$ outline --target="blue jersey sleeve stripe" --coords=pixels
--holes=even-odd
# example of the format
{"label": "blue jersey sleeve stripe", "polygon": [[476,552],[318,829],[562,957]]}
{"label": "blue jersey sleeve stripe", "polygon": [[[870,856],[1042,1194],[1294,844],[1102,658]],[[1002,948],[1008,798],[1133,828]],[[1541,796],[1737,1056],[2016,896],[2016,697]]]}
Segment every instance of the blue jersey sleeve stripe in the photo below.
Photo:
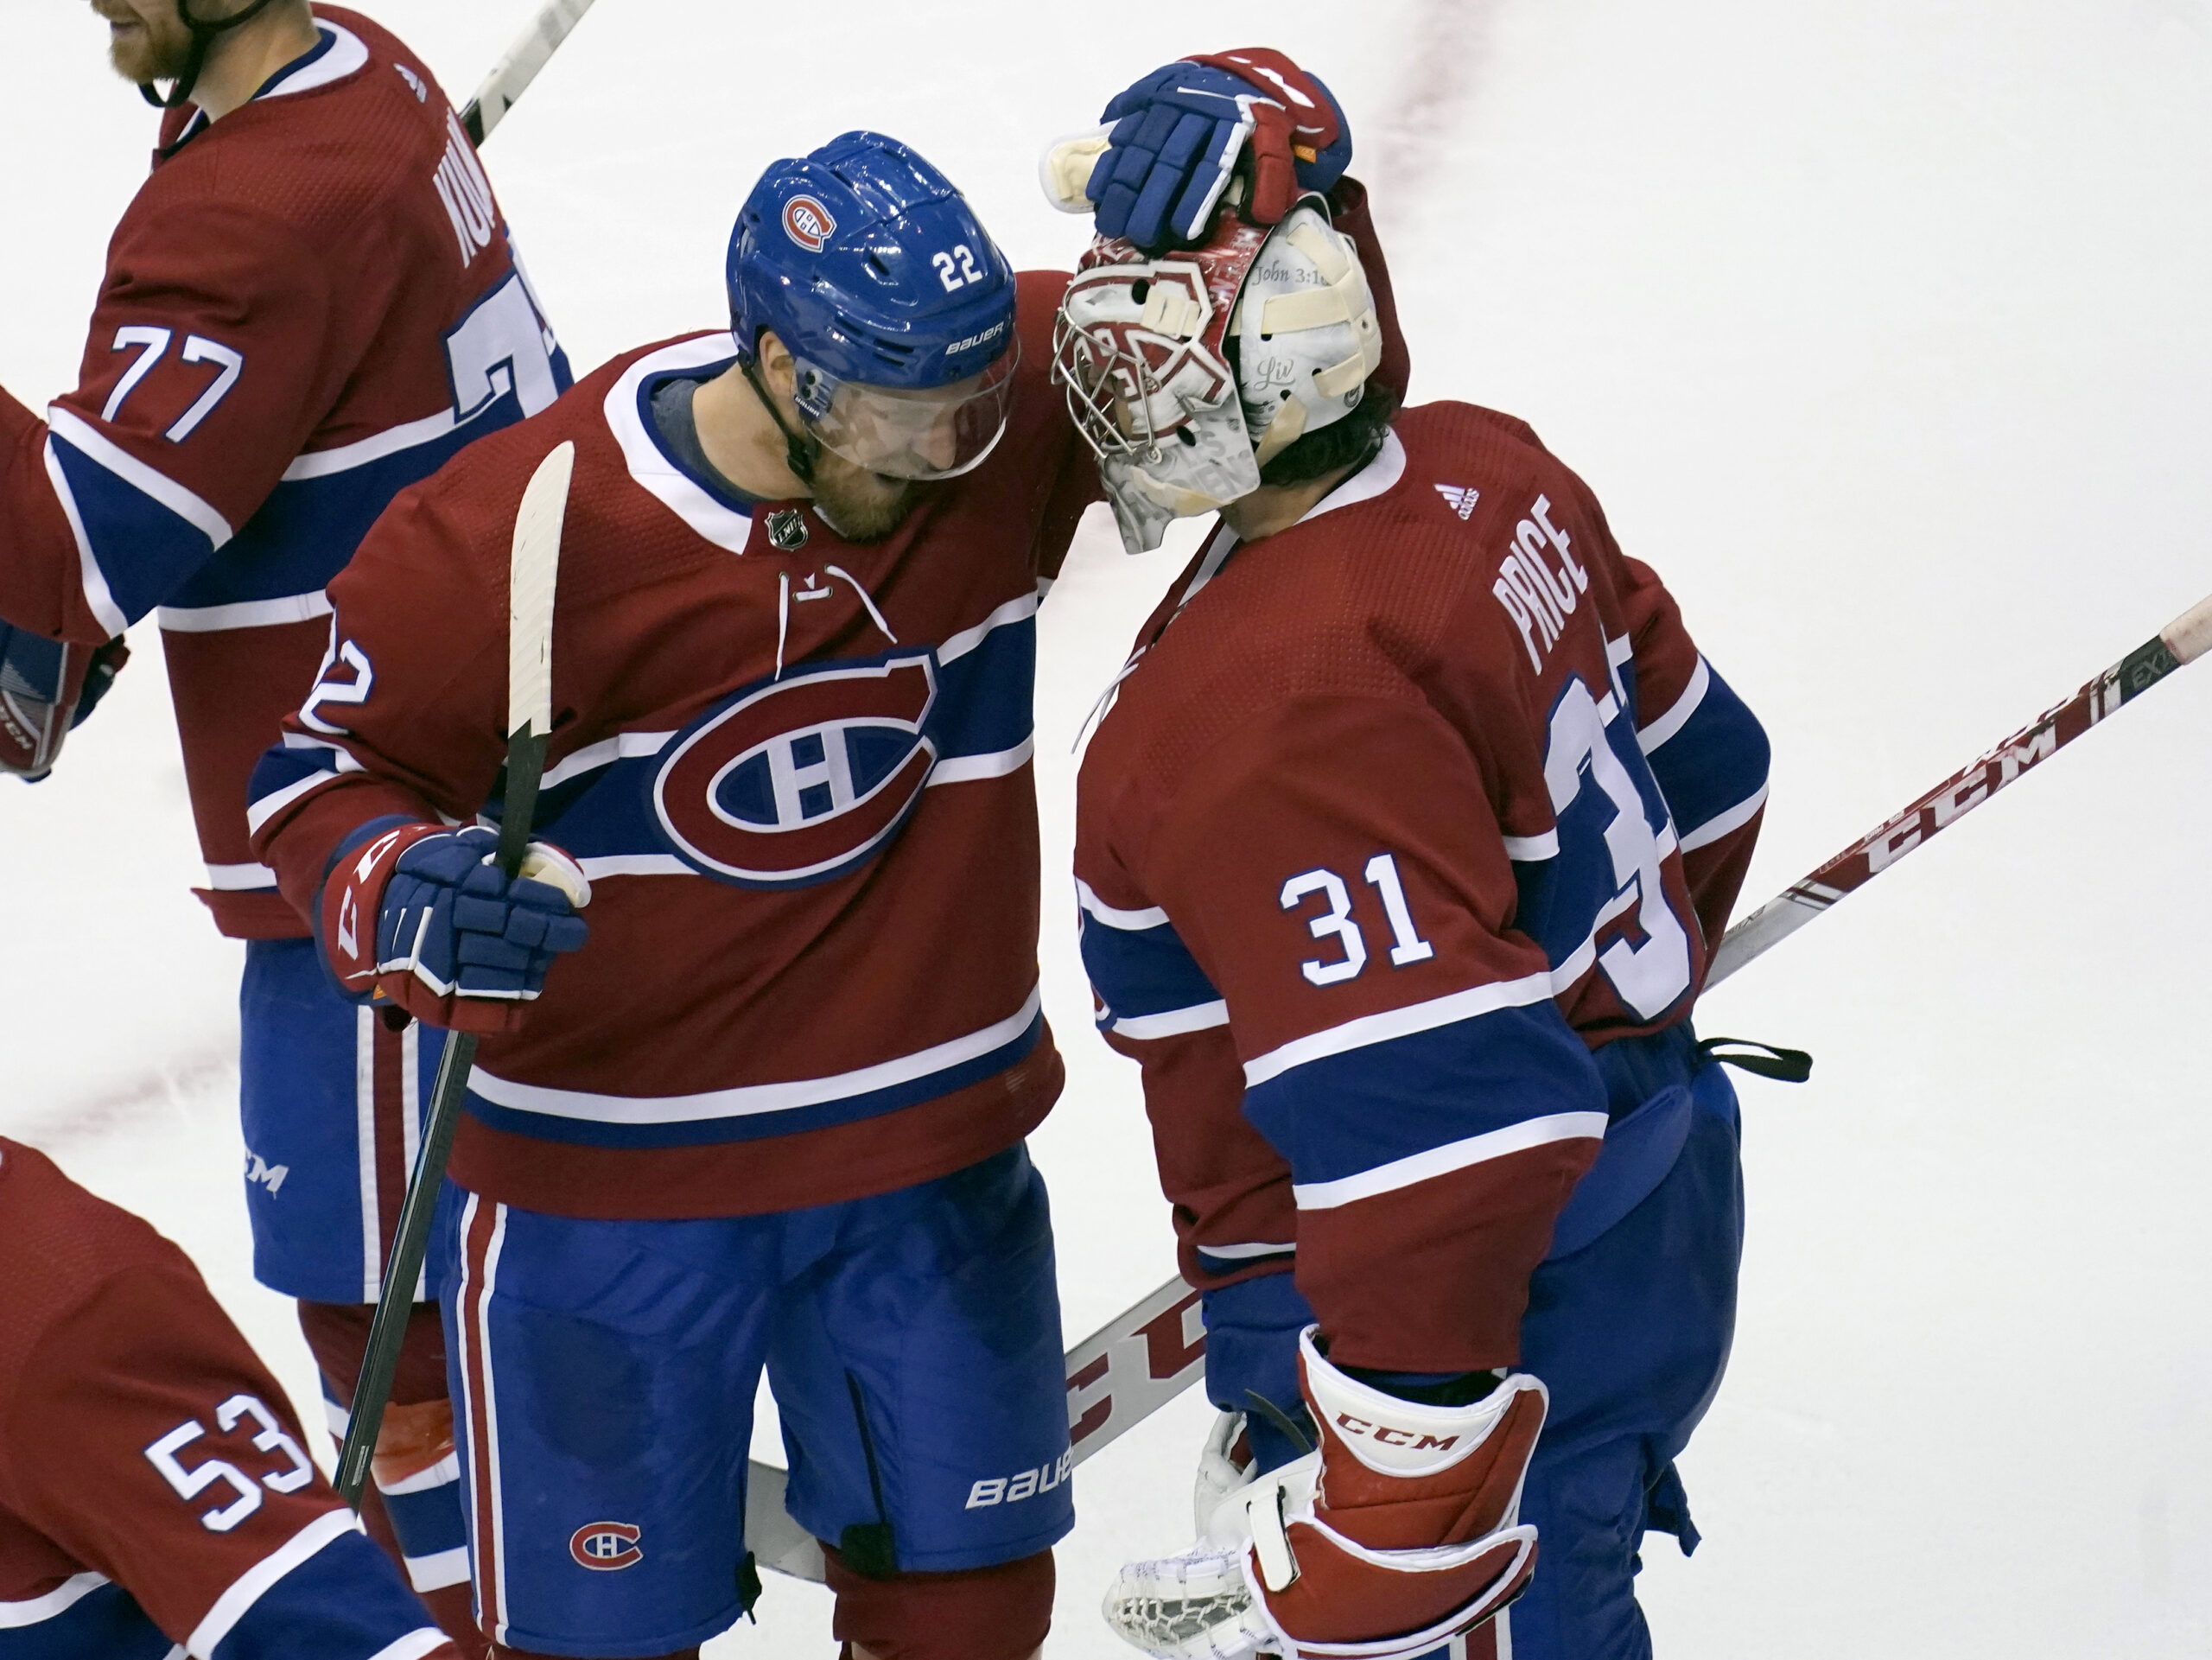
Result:
{"label": "blue jersey sleeve stripe", "polygon": [[1258,1087],[1296,1069],[1336,1056],[1473,1019],[1491,1012],[1546,1002],[1553,996],[1552,975],[1541,973],[1468,989],[1432,1000],[1363,1017],[1300,1038],[1248,1061],[1243,1068],[1248,1090]]}
{"label": "blue jersey sleeve stripe", "polygon": [[136,620],[150,611],[232,538],[232,528],[202,499],[124,451],[81,417],[58,407],[49,410],[48,473],[78,539],[87,601],[105,626]]}
{"label": "blue jersey sleeve stripe", "polygon": [[[1104,1014],[1100,1024],[1119,1030],[1132,1020],[1173,1015],[1198,1020],[1189,1030],[1211,1022],[1194,1013],[1222,1003],[1221,996],[1167,922],[1139,931],[1103,925],[1086,910],[1079,918],[1079,952]],[[1151,1035],[1171,1035],[1165,1028]]]}
{"label": "blue jersey sleeve stripe", "polygon": [[188,1651],[207,1660],[278,1660],[312,1654],[319,1660],[418,1660],[448,1640],[437,1630],[379,1549],[358,1531],[348,1530],[334,1536],[325,1547],[271,1581],[216,1642],[203,1646],[196,1631]]}
{"label": "blue jersey sleeve stripe", "polygon": [[1246,1117],[1287,1161],[1295,1183],[1320,1186],[1509,1129],[1528,1120],[1606,1110],[1607,1093],[1597,1065],[1556,1006],[1548,999],[1534,1005],[1506,1008],[1312,1062],[1247,1091],[1243,1103]]}
{"label": "blue jersey sleeve stripe", "polygon": [[1415,1154],[1351,1176],[1326,1182],[1294,1184],[1294,1196],[1300,1210],[1331,1209],[1398,1191],[1485,1162],[1541,1146],[1571,1140],[1603,1139],[1608,1122],[1603,1111],[1577,1111],[1537,1117]]}
{"label": "blue jersey sleeve stripe", "polygon": [[10,1660],[168,1660],[181,1653],[124,1588],[96,1573],[79,1573],[43,1596],[22,1601],[0,1601],[0,1654]]}
{"label": "blue jersey sleeve stripe", "polygon": [[219,1596],[187,1641],[186,1646],[194,1656],[211,1657],[273,1588],[298,1568],[347,1534],[361,1535],[361,1523],[351,1511],[340,1507],[321,1514],[242,1575]]}
{"label": "blue jersey sleeve stripe", "polygon": [[1716,837],[1726,830],[1707,829],[1726,814],[1740,811],[1739,824],[1750,817],[1766,786],[1770,760],[1770,744],[1759,722],[1717,672],[1709,672],[1707,690],[1675,733],[1649,753],[1649,764],[1688,850],[1694,836]]}

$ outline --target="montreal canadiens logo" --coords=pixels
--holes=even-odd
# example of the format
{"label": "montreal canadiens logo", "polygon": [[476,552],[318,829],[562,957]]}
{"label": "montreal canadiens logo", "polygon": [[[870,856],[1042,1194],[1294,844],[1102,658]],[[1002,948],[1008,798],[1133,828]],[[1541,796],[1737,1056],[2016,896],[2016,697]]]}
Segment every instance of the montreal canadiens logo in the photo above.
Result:
{"label": "montreal canadiens logo", "polygon": [[680,855],[703,873],[743,887],[783,888],[836,879],[866,863],[893,839],[927,785],[938,749],[924,731],[938,691],[933,658],[921,655],[795,673],[745,694],[706,717],[674,743],[653,780],[652,805],[661,828]]}
{"label": "montreal canadiens logo", "polygon": [[819,254],[836,229],[835,219],[819,200],[809,194],[798,194],[786,200],[782,215],[783,226],[792,241],[808,252]]}
{"label": "montreal canadiens logo", "polygon": [[642,1530],[633,1524],[609,1522],[594,1522],[575,1530],[569,1543],[572,1557],[580,1566],[596,1571],[613,1571],[629,1568],[643,1559],[639,1545]]}

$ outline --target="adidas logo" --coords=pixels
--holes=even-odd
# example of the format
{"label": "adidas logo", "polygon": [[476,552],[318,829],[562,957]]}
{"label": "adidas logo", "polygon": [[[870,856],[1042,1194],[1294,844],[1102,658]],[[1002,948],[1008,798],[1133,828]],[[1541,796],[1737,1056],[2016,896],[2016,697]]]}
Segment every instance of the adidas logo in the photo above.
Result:
{"label": "adidas logo", "polygon": [[1479,499],[1479,489],[1439,484],[1433,487],[1462,521],[1469,519]]}

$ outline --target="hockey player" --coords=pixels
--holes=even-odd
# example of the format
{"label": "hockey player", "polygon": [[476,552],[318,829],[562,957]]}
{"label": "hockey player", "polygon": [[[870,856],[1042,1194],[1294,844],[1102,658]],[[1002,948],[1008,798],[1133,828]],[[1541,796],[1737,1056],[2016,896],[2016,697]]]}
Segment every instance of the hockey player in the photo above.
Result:
{"label": "hockey player", "polygon": [[[393,506],[332,588],[337,655],[254,779],[256,844],[319,934],[340,983],[433,1022],[485,1032],[450,1167],[458,1194],[442,1235],[480,1618],[503,1652],[594,1657],[691,1654],[758,1594],[742,1533],[750,1415],[764,1362],[783,1413],[793,1513],[825,1543],[840,1637],[883,1660],[1023,1660],[1049,1624],[1052,1546],[1071,1523],[1059,1321],[1045,1192],[1022,1147],[1063,1078],[1037,993],[1038,847],[1030,761],[1034,610],[1096,481],[1047,381],[1058,275],[1017,277],[951,184],[904,146],[858,132],[767,170],[742,207],[727,265],[733,328],[623,353],[539,418],[486,442]],[[505,883],[469,823],[495,791],[505,744],[507,557],[518,498],[540,459],[563,440],[576,445],[551,650],[555,723],[531,879]]]}
{"label": "hockey player", "polygon": [[0,1656],[49,1660],[162,1660],[294,1656],[325,1660],[456,1660],[457,1651],[311,1464],[285,1397],[180,1250],[137,1218],[85,1192],[35,1148],[0,1137]]}
{"label": "hockey player", "polygon": [[[215,926],[245,943],[241,1073],[257,1275],[296,1299],[336,1410],[348,1402],[415,1135],[414,1108],[437,1044],[385,1029],[330,989],[302,923],[248,849],[244,790],[254,763],[315,677],[330,634],[325,588],[389,499],[479,436],[549,404],[567,380],[566,365],[524,282],[487,181],[436,82],[416,54],[364,16],[297,0],[95,0],[118,70],[166,106],[153,170],[116,229],[76,387],[40,418],[0,392],[0,768],[41,776],[124,627],[158,610]],[[428,1308],[405,1364],[395,1436],[429,1466],[391,1504],[416,1587],[433,1593],[466,1579],[457,1486],[435,1449],[447,1434],[435,1314]],[[473,1639],[463,1590],[448,1590],[457,1629]]]}
{"label": "hockey player", "polygon": [[[1311,113],[1307,152],[1349,143],[1326,92],[1282,58],[1248,53],[1174,67],[1131,90],[1084,192],[1156,248],[1102,233],[1063,302],[1056,366],[1135,552],[1177,517],[1217,511],[1218,525],[1144,628],[1080,771],[1077,865],[1084,954],[1109,1042],[1139,1061],[1186,1275],[1205,1291],[1209,1395],[1225,1412],[1204,1460],[1196,1547],[1125,1568],[1107,1607],[1120,1634],[1158,1656],[1416,1655],[1449,1642],[1520,1660],[1631,1660],[1649,1651],[1631,1580],[1647,1527],[1696,1542],[1672,1464],[1717,1387],[1732,1328],[1741,1220],[1734,1097],[1690,1032],[1690,1011],[1747,863],[1765,794],[1767,746],[1758,723],[1698,652],[1656,573],[1618,550],[1592,493],[1516,419],[1455,402],[1400,410],[1373,377],[1386,335],[1353,247],[1315,198],[1285,195],[1272,225],[1215,209],[1240,147],[1269,141],[1237,105],[1268,97]],[[1063,146],[1047,181],[1085,175]]]}

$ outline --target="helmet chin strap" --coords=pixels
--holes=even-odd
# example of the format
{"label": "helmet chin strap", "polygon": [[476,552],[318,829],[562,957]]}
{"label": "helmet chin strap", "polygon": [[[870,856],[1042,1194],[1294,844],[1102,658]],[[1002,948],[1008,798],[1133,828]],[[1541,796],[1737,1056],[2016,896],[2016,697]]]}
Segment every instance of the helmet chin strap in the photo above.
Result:
{"label": "helmet chin strap", "polygon": [[786,442],[786,465],[795,477],[811,486],[815,468],[821,449],[820,441],[810,435],[803,437],[786,423],[776,404],[757,376],[755,362],[742,362],[741,366],[747,381]]}
{"label": "helmet chin strap", "polygon": [[157,92],[152,82],[140,84],[139,89],[144,100],[154,107],[166,110],[179,108],[189,102],[213,45],[219,35],[250,22],[264,11],[274,0],[253,0],[233,16],[214,22],[201,22],[192,16],[191,0],[175,0],[179,17],[192,36],[192,47],[186,65],[166,97]]}

